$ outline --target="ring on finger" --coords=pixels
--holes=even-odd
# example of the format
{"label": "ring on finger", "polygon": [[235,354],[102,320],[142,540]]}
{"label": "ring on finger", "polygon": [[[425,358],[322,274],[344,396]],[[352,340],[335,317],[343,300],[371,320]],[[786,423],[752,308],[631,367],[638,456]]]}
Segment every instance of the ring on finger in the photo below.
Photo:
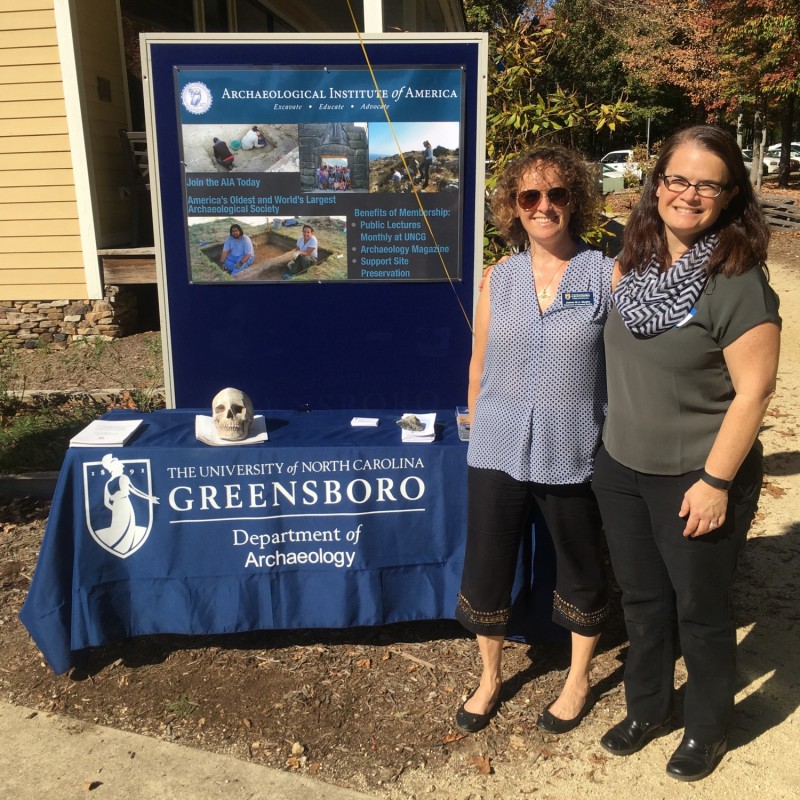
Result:
{"label": "ring on finger", "polygon": [[708,527],[712,529],[717,527],[717,522],[715,521],[711,521],[708,523]]}

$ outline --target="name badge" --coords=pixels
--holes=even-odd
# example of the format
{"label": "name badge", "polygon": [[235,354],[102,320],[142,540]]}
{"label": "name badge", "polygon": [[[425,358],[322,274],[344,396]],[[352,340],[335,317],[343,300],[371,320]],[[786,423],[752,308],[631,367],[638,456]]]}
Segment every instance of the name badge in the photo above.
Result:
{"label": "name badge", "polygon": [[594,293],[591,291],[582,291],[576,292],[562,292],[562,307],[569,308],[587,306],[594,306]]}

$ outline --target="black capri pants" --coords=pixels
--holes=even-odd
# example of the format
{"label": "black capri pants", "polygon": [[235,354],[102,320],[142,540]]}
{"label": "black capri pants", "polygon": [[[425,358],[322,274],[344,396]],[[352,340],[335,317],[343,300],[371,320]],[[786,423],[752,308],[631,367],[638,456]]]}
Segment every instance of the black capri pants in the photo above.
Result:
{"label": "black capri pants", "polygon": [[550,485],[518,481],[502,471],[468,467],[468,526],[464,568],[456,612],[457,618],[471,633],[504,637],[511,613],[511,593],[522,537],[531,533],[534,508],[538,507],[553,540],[556,556],[556,589],[554,594],[553,621],[572,632],[587,636],[598,635],[609,613],[608,590],[601,546],[602,529],[599,509],[589,483],[580,484]]}

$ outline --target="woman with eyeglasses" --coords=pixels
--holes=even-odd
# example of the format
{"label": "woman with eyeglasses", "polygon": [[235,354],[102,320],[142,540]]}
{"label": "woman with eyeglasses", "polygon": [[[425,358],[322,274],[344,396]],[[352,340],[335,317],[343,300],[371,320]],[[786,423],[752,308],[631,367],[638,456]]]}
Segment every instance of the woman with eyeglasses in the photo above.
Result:
{"label": "woman with eyeglasses", "polygon": [[582,243],[580,237],[595,220],[600,204],[589,169],[580,155],[559,146],[540,147],[515,160],[502,174],[492,201],[495,223],[507,241],[523,250],[494,268],[481,293],[475,316],[475,340],[469,375],[470,442],[468,452],[468,529],[465,560],[456,616],[476,636],[483,667],[479,685],[457,711],[456,725],[469,733],[484,729],[497,709],[502,679],[502,647],[511,612],[513,580],[522,536],[530,535],[532,514],[538,508],[555,544],[557,576],[552,619],[571,632],[571,669],[559,697],[538,717],[538,727],[551,733],[565,733],[578,725],[594,704],[589,674],[591,660],[609,606],[600,545],[602,532],[599,511],[589,483],[605,413],[606,387],[603,328],[609,309],[613,261]]}
{"label": "woman with eyeglasses", "polygon": [[683,738],[666,766],[668,775],[682,781],[698,780],[711,773],[727,749],[727,732],[734,704],[736,635],[730,609],[730,593],[738,555],[755,512],[762,479],[762,459],[757,434],[776,384],[780,328],[777,296],[768,283],[765,268],[769,232],[754,195],[737,144],[727,132],[712,126],[694,126],[672,136],[663,147],[639,203],[626,225],[619,282],[605,332],[609,393],[608,414],[592,483],[600,505],[616,578],[619,582],[630,644],[624,678],[628,715],[601,738],[603,748],[622,757],[636,752],[655,737],[668,733],[672,726],[677,631],[687,671]]}

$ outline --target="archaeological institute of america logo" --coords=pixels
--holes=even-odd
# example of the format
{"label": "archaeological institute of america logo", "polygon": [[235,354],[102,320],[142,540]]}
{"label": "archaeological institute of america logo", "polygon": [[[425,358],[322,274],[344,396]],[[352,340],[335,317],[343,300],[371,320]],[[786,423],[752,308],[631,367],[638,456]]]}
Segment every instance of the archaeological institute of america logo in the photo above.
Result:
{"label": "archaeological institute of america logo", "polygon": [[136,552],[146,541],[151,531],[153,519],[153,507],[159,500],[152,493],[152,483],[149,459],[139,459],[121,460],[109,452],[100,461],[84,463],[84,494],[86,521],[91,536],[104,549],[121,558],[126,558]]}
{"label": "archaeological institute of america logo", "polygon": [[204,83],[199,81],[195,81],[186,84],[181,91],[181,102],[187,112],[198,115],[203,114],[209,110],[213,103],[213,98],[208,86]]}

